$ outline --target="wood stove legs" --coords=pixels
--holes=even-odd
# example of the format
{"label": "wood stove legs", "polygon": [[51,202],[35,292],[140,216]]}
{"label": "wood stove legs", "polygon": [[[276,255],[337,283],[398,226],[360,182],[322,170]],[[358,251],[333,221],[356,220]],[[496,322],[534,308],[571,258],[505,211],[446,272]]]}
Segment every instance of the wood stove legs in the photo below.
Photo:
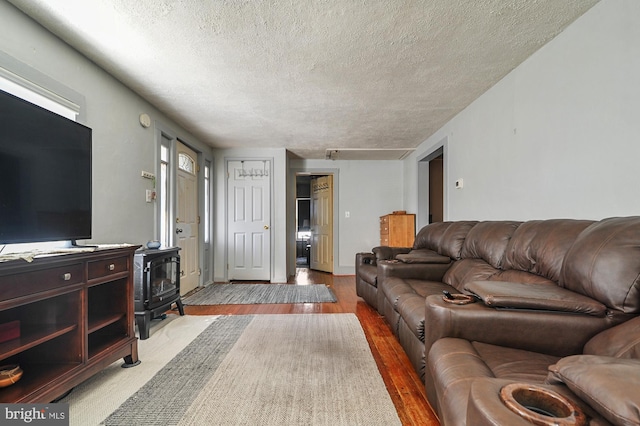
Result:
{"label": "wood stove legs", "polygon": [[[180,315],[184,317],[184,307],[180,298],[179,298],[165,305],[156,308],[152,310],[147,310],[140,312],[135,312],[135,317],[138,328],[139,336],[140,340],[145,340],[149,338],[149,331],[151,320],[158,318],[162,319],[166,318],[165,312],[170,309],[172,304],[176,303]],[[162,314],[165,316],[161,318]]]}
{"label": "wood stove legs", "polygon": [[184,311],[184,307],[182,302],[181,299],[178,299],[176,302],[176,303],[180,316],[184,316],[185,315]]}

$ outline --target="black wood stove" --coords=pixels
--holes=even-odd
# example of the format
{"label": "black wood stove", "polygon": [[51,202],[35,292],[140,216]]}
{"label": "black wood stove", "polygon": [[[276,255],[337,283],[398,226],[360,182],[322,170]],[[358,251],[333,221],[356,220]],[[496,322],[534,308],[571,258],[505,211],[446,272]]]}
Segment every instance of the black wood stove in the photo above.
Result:
{"label": "black wood stove", "polygon": [[171,248],[147,249],[138,249],[134,256],[134,305],[136,322],[138,326],[139,335],[141,340],[147,339],[149,335],[149,328],[151,320],[158,317],[163,317],[165,312],[170,309],[172,304],[176,303],[180,315],[184,315],[184,310],[180,295],[180,264],[179,247]]}

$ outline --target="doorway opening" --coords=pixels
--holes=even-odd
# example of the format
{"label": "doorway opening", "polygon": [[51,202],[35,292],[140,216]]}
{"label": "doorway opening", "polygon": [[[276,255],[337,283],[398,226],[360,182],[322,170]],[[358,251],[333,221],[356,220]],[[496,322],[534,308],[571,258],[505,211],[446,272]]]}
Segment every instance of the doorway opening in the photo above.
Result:
{"label": "doorway opening", "polygon": [[316,174],[304,174],[296,175],[296,268],[308,268],[319,271],[333,273],[334,253],[334,225],[333,221],[334,213],[333,187],[334,175],[330,173],[320,173]]}
{"label": "doorway opening", "polygon": [[446,203],[446,184],[445,180],[446,174],[446,137],[437,149],[418,160],[418,211],[416,228],[419,229],[428,224],[435,222],[442,222],[446,215],[445,207]]}
{"label": "doorway opening", "polygon": [[296,178],[296,268],[309,268],[310,264],[311,232],[311,175],[298,175]]}
{"label": "doorway opening", "polygon": [[439,222],[443,221],[443,160],[444,156],[441,154],[429,161],[429,223]]}

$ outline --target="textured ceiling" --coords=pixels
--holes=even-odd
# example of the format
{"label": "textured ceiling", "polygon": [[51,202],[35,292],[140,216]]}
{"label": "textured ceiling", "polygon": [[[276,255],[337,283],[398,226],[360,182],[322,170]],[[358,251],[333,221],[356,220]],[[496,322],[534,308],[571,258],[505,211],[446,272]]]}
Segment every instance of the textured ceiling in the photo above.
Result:
{"label": "textured ceiling", "polygon": [[301,158],[325,158],[330,151],[350,152],[349,158],[368,158],[367,150],[384,149],[393,155],[416,147],[444,124],[599,0],[316,0],[262,1],[240,0],[8,0],[171,117],[205,143],[215,147],[284,147]]}

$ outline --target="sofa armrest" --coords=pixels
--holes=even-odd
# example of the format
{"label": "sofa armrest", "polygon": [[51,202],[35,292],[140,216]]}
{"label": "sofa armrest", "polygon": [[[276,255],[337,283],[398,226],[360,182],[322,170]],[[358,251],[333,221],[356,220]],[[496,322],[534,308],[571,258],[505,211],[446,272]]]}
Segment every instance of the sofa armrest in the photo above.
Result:
{"label": "sofa armrest", "polygon": [[443,337],[453,337],[558,356],[564,356],[581,353],[586,342],[597,333],[624,321],[629,318],[622,315],[608,315],[604,317],[598,317],[586,314],[520,309],[498,309],[486,306],[482,303],[474,303],[463,305],[457,305],[445,302],[441,295],[427,296],[425,303],[425,354],[430,349],[434,342]]}
{"label": "sofa armrest", "polygon": [[485,305],[498,308],[532,309],[586,314],[603,317],[607,312],[607,307],[596,300],[553,284],[538,284],[498,281],[472,281],[463,286],[465,291],[474,295],[483,301]]}
{"label": "sofa armrest", "polygon": [[[512,426],[532,426],[531,422],[521,417],[509,409],[502,401],[499,396],[500,390],[506,385],[513,383],[512,380],[478,377],[471,385],[468,395],[468,402],[466,414],[467,424],[477,426],[507,425]],[[599,414],[565,386],[561,385],[555,385],[537,384],[537,386],[556,392],[578,406],[587,416],[588,426],[608,426],[612,425]],[[455,409],[455,406],[448,406],[447,409]]]}
{"label": "sofa armrest", "polygon": [[396,259],[401,261],[404,263],[437,263],[448,264],[452,262],[450,257],[441,255],[436,252],[432,250],[426,249],[414,249],[407,253],[396,254]]}
{"label": "sofa armrest", "polygon": [[375,254],[371,253],[363,252],[361,253],[356,253],[356,257],[355,260],[356,264],[356,268],[359,266],[368,264],[369,265],[376,265],[376,258]]}
{"label": "sofa armrest", "polygon": [[440,282],[451,265],[439,263],[432,264],[416,263],[408,264],[397,261],[379,261],[377,269],[378,281],[381,282],[387,277],[395,277],[407,279],[419,279],[431,281],[436,281]]}
{"label": "sofa armrest", "polygon": [[375,255],[378,261],[385,260],[391,260],[395,259],[398,254],[405,254],[410,252],[412,248],[410,247],[395,247],[383,246],[373,247],[372,251]]}

